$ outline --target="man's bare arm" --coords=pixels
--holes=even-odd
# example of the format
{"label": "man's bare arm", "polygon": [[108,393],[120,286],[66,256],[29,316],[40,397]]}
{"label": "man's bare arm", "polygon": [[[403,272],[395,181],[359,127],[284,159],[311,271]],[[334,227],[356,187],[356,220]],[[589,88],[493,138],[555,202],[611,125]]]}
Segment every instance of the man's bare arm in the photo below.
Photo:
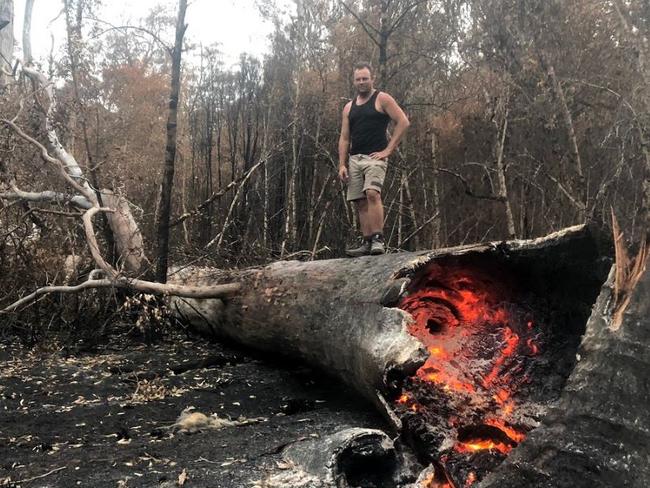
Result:
{"label": "man's bare arm", "polygon": [[351,101],[344,107],[342,115],[341,131],[338,145],[339,157],[339,178],[343,181],[347,181],[348,177],[348,173],[347,166],[350,143],[349,113],[351,106]]}
{"label": "man's bare arm", "polygon": [[399,144],[410,123],[406,115],[391,95],[384,92],[381,92],[378,97],[379,104],[384,111],[391,119],[395,124],[388,146],[382,151],[370,154],[370,156],[375,159],[384,159],[392,154]]}

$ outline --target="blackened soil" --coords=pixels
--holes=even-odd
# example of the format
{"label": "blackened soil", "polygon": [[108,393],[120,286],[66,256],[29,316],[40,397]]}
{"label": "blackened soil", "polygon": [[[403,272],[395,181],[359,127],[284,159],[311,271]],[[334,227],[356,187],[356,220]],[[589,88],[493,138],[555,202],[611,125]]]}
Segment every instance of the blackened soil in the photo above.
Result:
{"label": "blackened soil", "polygon": [[[65,353],[63,349],[42,352],[5,342],[0,349],[0,487],[128,487],[173,486],[227,488],[249,487],[277,468],[283,447],[298,440],[330,434],[346,426],[384,428],[383,421],[368,404],[336,381],[302,365],[268,360],[244,351],[183,336],[171,338],[152,346],[146,346],[125,337],[115,337],[91,353]],[[190,406],[207,415],[216,414],[222,418],[262,418],[256,423],[189,434],[174,432],[170,428],[183,409]]]}

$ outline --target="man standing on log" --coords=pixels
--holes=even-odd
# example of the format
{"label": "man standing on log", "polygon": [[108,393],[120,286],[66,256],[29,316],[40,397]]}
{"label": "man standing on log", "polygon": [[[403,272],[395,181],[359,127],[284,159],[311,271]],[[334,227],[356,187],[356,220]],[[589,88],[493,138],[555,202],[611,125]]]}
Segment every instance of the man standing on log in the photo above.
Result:
{"label": "man standing on log", "polygon": [[[345,250],[349,257],[384,254],[385,250],[383,234],[384,212],[381,194],[387,166],[387,159],[397,147],[410,122],[393,97],[374,88],[374,78],[371,66],[367,63],[359,63],[354,66],[353,81],[357,93],[354,99],[346,104],[343,110],[341,132],[339,142],[339,179],[348,184],[347,201],[354,201],[358,212],[363,241],[360,247]],[[396,124],[389,142],[386,135],[387,125],[392,120]]]}

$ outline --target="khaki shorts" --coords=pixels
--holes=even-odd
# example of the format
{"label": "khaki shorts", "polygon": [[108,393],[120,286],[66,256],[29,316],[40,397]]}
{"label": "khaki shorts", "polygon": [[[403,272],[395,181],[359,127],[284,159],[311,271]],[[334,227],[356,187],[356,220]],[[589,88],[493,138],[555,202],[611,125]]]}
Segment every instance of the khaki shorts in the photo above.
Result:
{"label": "khaki shorts", "polygon": [[347,200],[350,201],[364,199],[366,190],[371,189],[381,192],[385,177],[387,165],[386,160],[378,160],[362,154],[349,156],[349,175],[347,195]]}

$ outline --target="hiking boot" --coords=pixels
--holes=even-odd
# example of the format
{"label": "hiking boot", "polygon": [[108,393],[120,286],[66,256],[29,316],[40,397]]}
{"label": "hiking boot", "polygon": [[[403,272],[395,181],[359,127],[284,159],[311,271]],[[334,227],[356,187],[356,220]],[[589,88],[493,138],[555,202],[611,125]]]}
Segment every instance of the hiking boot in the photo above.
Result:
{"label": "hiking boot", "polygon": [[347,256],[352,257],[358,257],[362,256],[369,255],[371,250],[371,240],[364,238],[361,245],[355,248],[347,248],[345,252]]}
{"label": "hiking boot", "polygon": [[381,234],[376,234],[372,236],[370,243],[370,255],[380,255],[385,253],[385,247],[383,237]]}

